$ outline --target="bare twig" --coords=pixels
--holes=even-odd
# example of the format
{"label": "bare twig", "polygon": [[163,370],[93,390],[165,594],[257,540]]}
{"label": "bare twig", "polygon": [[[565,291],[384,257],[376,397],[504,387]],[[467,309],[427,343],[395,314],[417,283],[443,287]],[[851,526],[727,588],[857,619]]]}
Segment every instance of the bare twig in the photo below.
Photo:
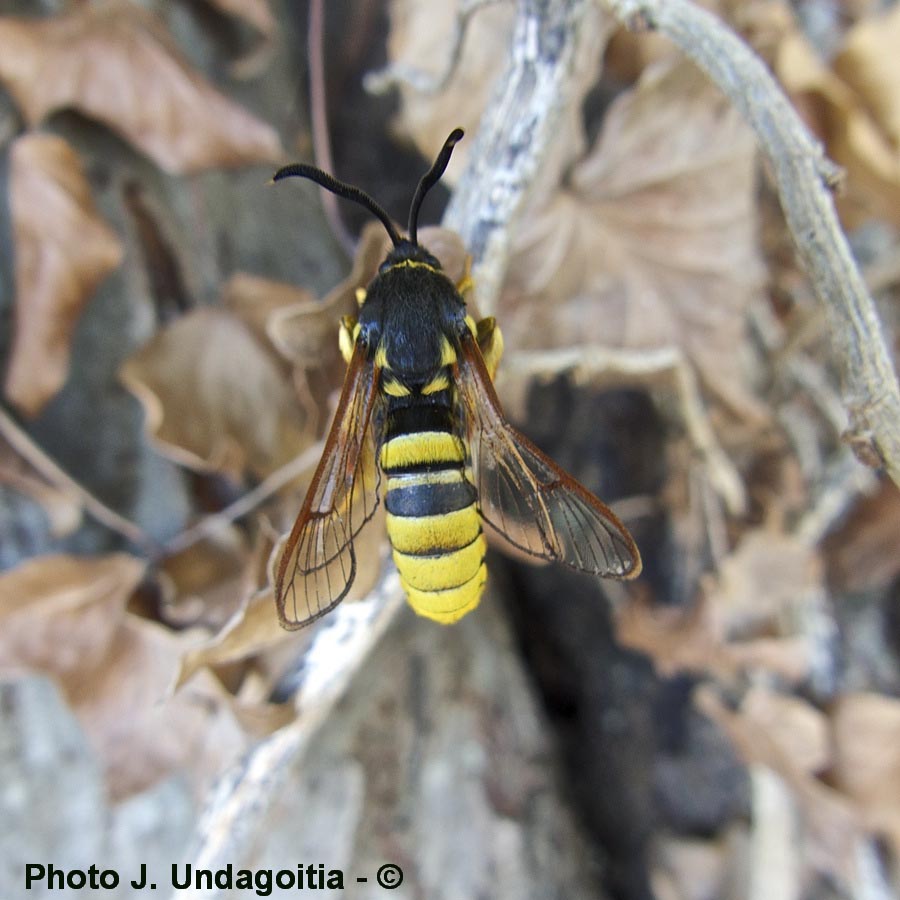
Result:
{"label": "bare twig", "polygon": [[471,148],[468,167],[450,201],[443,224],[459,234],[473,258],[473,272],[478,288],[478,307],[484,315],[493,314],[508,260],[512,222],[525,207],[540,180],[541,171],[554,147],[564,115],[577,99],[579,77],[576,66],[586,46],[598,54],[602,46],[602,23],[591,3],[584,0],[518,0],[508,68],[498,81]]}
{"label": "bare twig", "polygon": [[840,170],[824,156],[823,150],[807,130],[762,61],[713,15],[685,0],[602,0],[602,5],[628,26],[654,28],[674,41],[732,101],[755,130],[761,146],[771,164],[785,216],[816,293],[824,305],[829,319],[832,341],[843,366],[845,401],[849,414],[853,443],[884,464],[892,479],[900,485],[900,390],[875,307],[838,223],[829,189],[839,181]]}
{"label": "bare twig", "polygon": [[554,377],[562,372],[570,372],[576,380],[595,382],[600,379],[630,379],[658,385],[660,379],[669,382],[674,389],[680,415],[692,444],[704,462],[709,479],[731,514],[740,514],[746,509],[746,495],[741,477],[718,443],[705,411],[694,372],[679,349],[673,346],[650,350],[624,350],[595,345],[583,345],[577,347],[557,350],[510,354],[500,372],[502,377],[512,376],[527,382],[535,378]]}
{"label": "bare twig", "polygon": [[166,556],[182,552],[204,538],[218,531],[223,527],[246,515],[303,473],[317,462],[322,452],[323,442],[319,441],[271,474],[256,487],[219,512],[205,517],[195,524],[166,542],[165,549]]}
{"label": "bare twig", "polygon": [[72,494],[88,513],[99,522],[112,531],[120,535],[150,554],[158,553],[159,545],[137,525],[105,505],[63,470],[39,447],[32,440],[3,409],[0,409],[0,433],[16,451],[53,484]]}
{"label": "bare twig", "polygon": [[[311,0],[309,9],[307,50],[308,54],[311,126],[314,155],[317,166],[329,172],[334,172],[328,126],[324,54],[324,17],[323,0]],[[348,256],[353,259],[356,248],[356,241],[346,226],[341,216],[337,196],[321,187],[320,195],[324,213],[332,232]]]}

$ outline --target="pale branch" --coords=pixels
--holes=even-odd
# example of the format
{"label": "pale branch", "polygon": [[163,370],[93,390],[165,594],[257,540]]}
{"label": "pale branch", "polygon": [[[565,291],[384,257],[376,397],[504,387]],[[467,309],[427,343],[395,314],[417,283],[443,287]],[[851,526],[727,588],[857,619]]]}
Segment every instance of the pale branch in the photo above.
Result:
{"label": "pale branch", "polygon": [[541,170],[556,142],[563,117],[577,99],[578,81],[576,62],[581,59],[580,48],[600,41],[590,13],[594,7],[586,0],[518,0],[508,67],[497,82],[470,149],[469,164],[452,197],[442,224],[458,233],[473,257],[473,272],[478,288],[478,306],[483,315],[493,314],[508,261],[512,223],[525,206],[540,179]]}
{"label": "pale branch", "polygon": [[[291,723],[258,743],[243,760],[225,773],[209,796],[186,859],[197,868],[219,869],[242,860],[256,837],[271,806],[279,795],[291,769],[298,761],[338,700],[394,618],[402,603],[399,579],[395,572],[386,576],[364,601],[342,604],[318,626],[299,660],[300,678],[296,698],[299,714]],[[225,895],[219,888],[208,891],[197,888],[174,893],[181,900],[214,900]]]}
{"label": "pale branch", "polygon": [[838,221],[830,191],[839,181],[840,169],[827,160],[820,145],[813,139],[763,62],[713,15],[686,0],[601,0],[601,5],[628,27],[651,28],[668,37],[712,79],[752,126],[771,165],[785,217],[815,291],[827,311],[833,345],[843,367],[844,401],[850,416],[850,437],[861,457],[872,457],[883,464],[893,480],[900,486],[900,391],[879,318]]}

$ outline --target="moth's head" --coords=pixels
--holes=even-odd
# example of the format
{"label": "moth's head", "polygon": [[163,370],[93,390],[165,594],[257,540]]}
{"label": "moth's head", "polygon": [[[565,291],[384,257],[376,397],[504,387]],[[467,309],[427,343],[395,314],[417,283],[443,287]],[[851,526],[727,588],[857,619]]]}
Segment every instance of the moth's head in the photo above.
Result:
{"label": "moth's head", "polygon": [[441,265],[438,259],[425,248],[408,240],[401,240],[400,244],[396,245],[388,254],[379,268],[379,273],[383,273],[402,263],[419,263],[440,271]]}
{"label": "moth's head", "polygon": [[417,239],[418,217],[422,202],[429,191],[441,178],[449,162],[454,146],[464,135],[463,129],[457,128],[449,135],[431,168],[425,174],[420,181],[410,207],[407,239],[401,236],[382,207],[367,194],[358,188],[339,181],[320,169],[304,164],[295,164],[283,167],[276,172],[272,180],[278,181],[288,177],[303,177],[313,181],[336,195],[357,203],[367,209],[382,222],[394,246],[381,268],[381,272],[404,260],[424,262],[433,267],[440,268],[439,263],[428,251],[418,245]]}

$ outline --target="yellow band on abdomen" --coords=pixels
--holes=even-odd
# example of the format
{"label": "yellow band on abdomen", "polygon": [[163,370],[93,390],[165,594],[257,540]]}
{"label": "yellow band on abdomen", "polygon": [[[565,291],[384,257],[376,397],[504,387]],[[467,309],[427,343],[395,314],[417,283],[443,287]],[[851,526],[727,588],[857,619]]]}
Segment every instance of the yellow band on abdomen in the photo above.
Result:
{"label": "yellow band on abdomen", "polygon": [[401,583],[406,591],[409,602],[416,613],[443,624],[450,624],[460,619],[477,606],[482,596],[487,577],[486,566],[482,563],[472,578],[463,584],[447,590],[430,592],[417,589],[405,583],[401,576]]}
{"label": "yellow band on abdomen", "polygon": [[399,435],[388,440],[381,449],[380,460],[382,469],[386,472],[429,464],[462,463],[465,459],[465,450],[461,440],[455,435],[445,432],[435,432],[429,431]]}
{"label": "yellow band on abdomen", "polygon": [[486,543],[483,535],[479,535],[472,543],[457,550],[437,555],[413,555],[394,550],[393,557],[404,583],[417,590],[429,592],[448,590],[469,581],[478,571],[484,559],[486,548]]}
{"label": "yellow band on abdomen", "polygon": [[386,520],[388,534],[393,548],[401,553],[419,555],[431,554],[436,555],[443,551],[452,552],[471,543],[481,532],[481,521],[475,505],[444,514],[406,518],[387,513]]}

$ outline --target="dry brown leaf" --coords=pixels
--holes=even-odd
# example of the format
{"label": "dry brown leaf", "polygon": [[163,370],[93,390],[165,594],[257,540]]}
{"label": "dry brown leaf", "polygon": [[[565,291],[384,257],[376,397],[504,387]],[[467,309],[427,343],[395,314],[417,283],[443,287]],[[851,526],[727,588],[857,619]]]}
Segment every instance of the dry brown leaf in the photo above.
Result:
{"label": "dry brown leaf", "polygon": [[895,856],[900,856],[900,700],[872,693],[859,693],[843,695],[835,705],[831,714],[835,763],[831,774],[834,785],[857,803],[868,827],[890,838]]}
{"label": "dry brown leaf", "polygon": [[900,574],[900,555],[897,551],[897,536],[900,531],[900,492],[892,482],[885,481],[875,495],[862,498],[840,527],[828,535],[823,544],[823,554],[827,564],[829,583],[838,591],[859,592],[884,588]]}
{"label": "dry brown leaf", "polygon": [[236,273],[228,279],[222,289],[221,299],[223,306],[232,312],[251,328],[258,337],[264,340],[268,339],[268,320],[275,313],[286,309],[301,308],[308,304],[317,302],[313,294],[304,288],[246,273]]}
{"label": "dry brown leaf", "polygon": [[204,677],[176,696],[168,696],[179,660],[195,638],[185,633],[173,633],[149,621],[129,616],[121,626],[100,671],[69,686],[68,696],[93,745],[103,758],[109,791],[114,800],[124,798],[149,787],[172,772],[190,770],[198,787],[206,787],[246,746],[246,739],[226,704],[215,701],[219,692],[212,676]]}
{"label": "dry brown leaf", "polygon": [[882,14],[870,17],[859,23],[848,33],[843,49],[834,61],[834,70],[856,93],[872,117],[881,127],[895,150],[895,165],[897,160],[896,152],[900,146],[900,97],[897,92],[900,87],[900,56],[895,52],[900,44],[900,9],[893,7]]}
{"label": "dry brown leaf", "polygon": [[816,551],[803,541],[784,533],[761,528],[747,532],[733,554],[723,562],[716,585],[711,588],[710,601],[720,619],[722,632],[730,638],[751,638],[790,634],[800,611],[822,593],[822,567]]}
{"label": "dry brown leaf", "polygon": [[649,68],[634,89],[623,94],[609,109],[600,137],[589,154],[573,171],[570,186],[530,213],[514,238],[510,272],[498,314],[510,347],[544,349],[595,343],[630,348],[682,347],[709,387],[744,416],[760,421],[766,413],[749,391],[738,349],[744,340],[746,307],[760,287],[761,267],[756,238],[755,199],[755,150],[751,132],[729,103],[691,63],[680,61]]}
{"label": "dry brown leaf", "polygon": [[146,409],[148,429],[167,453],[183,464],[197,469],[222,471],[239,478],[245,468],[263,477],[299,454],[311,441],[303,409],[299,407],[289,378],[274,353],[265,347],[240,320],[228,312],[212,308],[196,310],[164,329],[127,361],[122,371],[123,382],[140,398]]}
{"label": "dry brown leaf", "polygon": [[847,799],[812,776],[787,752],[784,745],[769,734],[765,720],[760,720],[749,710],[733,711],[727,708],[711,689],[701,687],[697,693],[699,709],[724,729],[747,766],[760,765],[772,770],[784,780],[795,796],[802,811],[805,835],[803,860],[815,869],[837,879],[839,884],[855,886],[860,880],[858,847],[864,835],[859,817]]}
{"label": "dry brown leaf", "polygon": [[5,668],[35,669],[53,674],[65,683],[96,669],[106,656],[124,616],[128,599],[143,577],[146,564],[135,558],[120,553],[105,557],[83,558],[60,555],[37,557],[0,576],[0,664]]}
{"label": "dry brown leaf", "polygon": [[198,624],[213,628],[220,627],[238,608],[246,592],[246,572],[251,556],[244,534],[232,524],[223,527],[182,551],[166,557],[161,563],[157,574],[165,599],[161,617],[167,624],[180,626]]}
{"label": "dry brown leaf", "polygon": [[[241,660],[277,645],[293,635],[281,627],[277,617],[273,589],[268,587],[252,595],[218,634],[203,644],[188,651],[182,660],[177,681],[178,686],[185,683],[201,668],[218,666]],[[372,519],[355,539],[354,546],[357,562],[357,576],[344,602],[353,602],[365,598],[377,583],[383,568],[383,551],[386,535],[383,503]],[[285,534],[272,550],[268,565],[270,583],[287,539]],[[297,511],[302,498],[298,498]],[[311,634],[307,631],[300,634]]]}
{"label": "dry brown leaf", "polygon": [[717,581],[709,580],[696,603],[689,610],[660,607],[634,598],[619,609],[616,619],[617,638],[622,644],[647,654],[661,673],[668,675],[683,671],[711,674],[728,682],[739,673],[761,672],[793,685],[808,679],[817,661],[816,633],[808,634],[800,629],[822,601],[821,565],[814,549],[788,535],[763,529],[748,531],[734,552],[722,563]]}
{"label": "dry brown leaf", "polygon": [[703,596],[689,610],[669,609],[633,598],[619,609],[616,618],[616,638],[622,645],[646,654],[665,678],[683,672],[712,675],[728,682],[741,673],[760,672],[789,684],[799,684],[809,677],[816,657],[806,636],[793,636],[747,640],[727,640],[722,617],[711,604],[710,598]]}
{"label": "dry brown leaf", "polygon": [[610,37],[603,60],[603,68],[604,76],[611,77],[623,84],[633,84],[648,67],[672,55],[674,51],[673,44],[665,35],[653,30],[643,31],[620,27]]}
{"label": "dry brown leaf", "polygon": [[724,638],[717,630],[716,621],[707,598],[702,598],[688,610],[659,607],[640,599],[631,599],[616,612],[616,638],[622,645],[649,655],[661,676],[667,677],[686,671],[698,673],[714,671],[722,675],[732,675],[732,667],[723,646]]}
{"label": "dry brown leaf", "polygon": [[69,13],[45,19],[0,18],[0,78],[33,127],[56,110],[72,108],[109,126],[170,173],[183,174],[210,168],[279,161],[283,154],[277,132],[223,95],[182,59],[161,22],[133,3],[108,4],[82,4]]}
{"label": "dry brown leaf", "polygon": [[62,138],[47,134],[30,134],[19,137],[12,145],[10,159],[10,201],[15,254],[16,309],[14,342],[5,385],[6,396],[24,413],[35,416],[63,385],[68,374],[72,333],[84,307],[103,278],[121,262],[123,251],[119,240],[99,216],[77,154]]}
{"label": "dry brown leaf", "polygon": [[187,633],[177,634],[126,613],[125,605],[144,573],[145,563],[123,554],[83,559],[65,556],[39,557],[0,577],[0,666],[5,669],[40,671],[55,678],[103,762],[109,793],[117,800],[146,788],[174,771],[190,769],[198,787],[209,783],[224,763],[245,747],[245,738],[226,704],[217,701],[218,689],[210,678],[195,681],[189,690],[174,698],[166,698],[180,658],[195,638]]}
{"label": "dry brown leaf", "polygon": [[801,698],[778,692],[759,686],[750,689],[745,696],[741,708],[742,713],[752,719],[756,726],[764,730],[767,735],[800,770],[811,775],[822,773],[828,768],[831,760],[828,720],[823,713]]}
{"label": "dry brown leaf", "polygon": [[846,190],[838,199],[842,214],[850,224],[858,224],[873,216],[900,223],[900,65],[896,49],[900,44],[900,8],[896,7],[860,22],[849,32],[844,46],[830,69],[820,60],[806,38],[796,29],[790,32],[779,49],[775,66],[777,74],[813,127],[824,139],[829,155],[847,170]]}
{"label": "dry brown leaf", "polygon": [[[217,701],[229,710],[231,715],[240,726],[243,732],[253,738],[261,738],[288,724],[296,718],[297,713],[295,704],[291,699],[280,703],[271,703],[264,700],[247,700],[240,696],[234,696],[215,678],[204,679],[204,690],[209,685],[210,692],[214,694]],[[262,686],[267,697],[271,692],[271,684],[266,680]]]}
{"label": "dry brown leaf", "polygon": [[[407,136],[411,137],[425,158],[434,159],[448,134],[456,127],[461,127],[474,134],[498,77],[506,68],[515,10],[505,4],[494,4],[478,11],[472,18],[460,58],[446,87],[437,94],[423,92],[407,84],[399,85],[400,109],[396,124]],[[459,9],[459,2],[426,4],[412,0],[393,0],[390,6],[390,32],[387,49],[388,61],[439,79],[449,67],[455,22]],[[470,143],[464,141],[456,149],[445,179],[451,185],[457,174],[463,171]]]}
{"label": "dry brown leaf", "polygon": [[273,589],[269,587],[254,594],[214,637],[196,647],[190,647],[181,659],[175,686],[179,688],[187,682],[202,668],[223,665],[242,660],[259,652],[270,649],[279,643],[291,639],[292,635],[281,627],[277,617]]}

